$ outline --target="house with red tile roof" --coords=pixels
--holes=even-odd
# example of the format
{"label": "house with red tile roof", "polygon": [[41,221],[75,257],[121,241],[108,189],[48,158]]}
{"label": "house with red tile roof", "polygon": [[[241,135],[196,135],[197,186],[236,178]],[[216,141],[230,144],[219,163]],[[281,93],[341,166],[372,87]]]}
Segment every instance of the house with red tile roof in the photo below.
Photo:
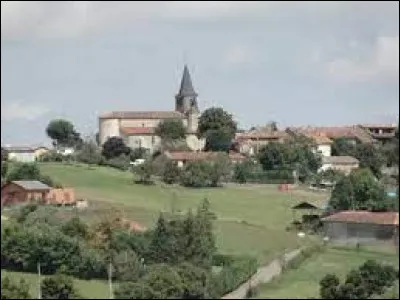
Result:
{"label": "house with red tile roof", "polygon": [[99,117],[99,139],[101,146],[109,137],[121,137],[130,148],[144,148],[152,152],[159,149],[162,140],[155,133],[155,129],[161,121],[175,119],[181,120],[186,128],[186,143],[191,150],[196,151],[203,149],[205,143],[204,139],[199,139],[196,134],[198,126],[198,120],[200,116],[197,99],[197,94],[194,89],[189,71],[186,65],[185,65],[180,87],[178,94],[175,97],[175,110],[167,111],[117,111],[101,114]]}

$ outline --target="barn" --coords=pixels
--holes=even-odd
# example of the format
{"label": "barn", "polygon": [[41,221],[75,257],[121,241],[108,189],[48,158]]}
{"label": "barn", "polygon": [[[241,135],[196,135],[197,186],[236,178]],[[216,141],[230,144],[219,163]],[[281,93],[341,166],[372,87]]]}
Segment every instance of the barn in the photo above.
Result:
{"label": "barn", "polygon": [[49,186],[39,181],[11,181],[4,184],[1,188],[1,205],[2,207],[15,204],[28,202],[33,200],[44,201],[51,189]]}
{"label": "barn", "polygon": [[358,211],[342,211],[323,218],[324,230],[325,236],[329,238],[332,241],[347,243],[353,243],[366,244],[387,241],[393,241],[398,244],[398,212],[380,212]]}

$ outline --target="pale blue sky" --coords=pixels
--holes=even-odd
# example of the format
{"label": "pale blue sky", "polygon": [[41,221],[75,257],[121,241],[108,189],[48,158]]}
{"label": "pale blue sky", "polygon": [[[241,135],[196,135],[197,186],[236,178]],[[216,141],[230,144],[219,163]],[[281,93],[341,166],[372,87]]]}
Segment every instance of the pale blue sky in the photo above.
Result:
{"label": "pale blue sky", "polygon": [[222,106],[234,115],[240,126],[244,128],[274,120],[281,126],[298,125],[335,125],[359,123],[397,122],[399,105],[399,2],[306,2],[302,3],[280,2],[91,2],[14,2],[1,1],[1,144],[34,144],[46,142],[45,127],[51,119],[61,117],[71,120],[83,134],[96,132],[98,113],[114,110],[172,110],[185,59],[189,66],[201,109],[214,105]]}

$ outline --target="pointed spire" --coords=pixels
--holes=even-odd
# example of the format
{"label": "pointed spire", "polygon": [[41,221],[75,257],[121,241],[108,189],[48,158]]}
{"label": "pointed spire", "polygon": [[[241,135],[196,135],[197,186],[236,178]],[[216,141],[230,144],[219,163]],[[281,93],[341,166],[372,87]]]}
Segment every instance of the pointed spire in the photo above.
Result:
{"label": "pointed spire", "polygon": [[191,78],[187,65],[185,64],[181,83],[180,88],[178,95],[181,96],[185,97],[188,96],[197,96],[196,92],[195,92],[193,87]]}

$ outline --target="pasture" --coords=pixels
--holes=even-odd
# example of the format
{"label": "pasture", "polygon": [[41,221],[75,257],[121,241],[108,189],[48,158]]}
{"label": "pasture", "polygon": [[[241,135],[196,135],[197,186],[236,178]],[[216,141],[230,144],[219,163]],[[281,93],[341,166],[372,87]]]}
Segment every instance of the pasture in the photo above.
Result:
{"label": "pasture", "polygon": [[285,250],[293,249],[301,244],[306,243],[307,239],[299,239],[295,234],[285,231],[285,227],[292,221],[293,217],[290,207],[301,201],[311,200],[322,204],[329,198],[329,194],[304,190],[299,188],[289,192],[281,192],[276,185],[240,185],[230,184],[222,188],[192,189],[174,185],[170,186],[160,183],[149,186],[134,183],[133,174],[106,167],[88,167],[84,165],[49,163],[40,163],[40,168],[43,173],[48,175],[65,186],[75,188],[76,196],[90,200],[90,207],[81,214],[89,219],[98,218],[112,210],[117,210],[126,217],[148,226],[153,226],[160,212],[180,211],[184,212],[190,209],[195,209],[203,198],[208,198],[211,204],[211,208],[218,218],[215,225],[218,246],[221,252],[236,254],[253,254],[263,263],[277,256]]}

